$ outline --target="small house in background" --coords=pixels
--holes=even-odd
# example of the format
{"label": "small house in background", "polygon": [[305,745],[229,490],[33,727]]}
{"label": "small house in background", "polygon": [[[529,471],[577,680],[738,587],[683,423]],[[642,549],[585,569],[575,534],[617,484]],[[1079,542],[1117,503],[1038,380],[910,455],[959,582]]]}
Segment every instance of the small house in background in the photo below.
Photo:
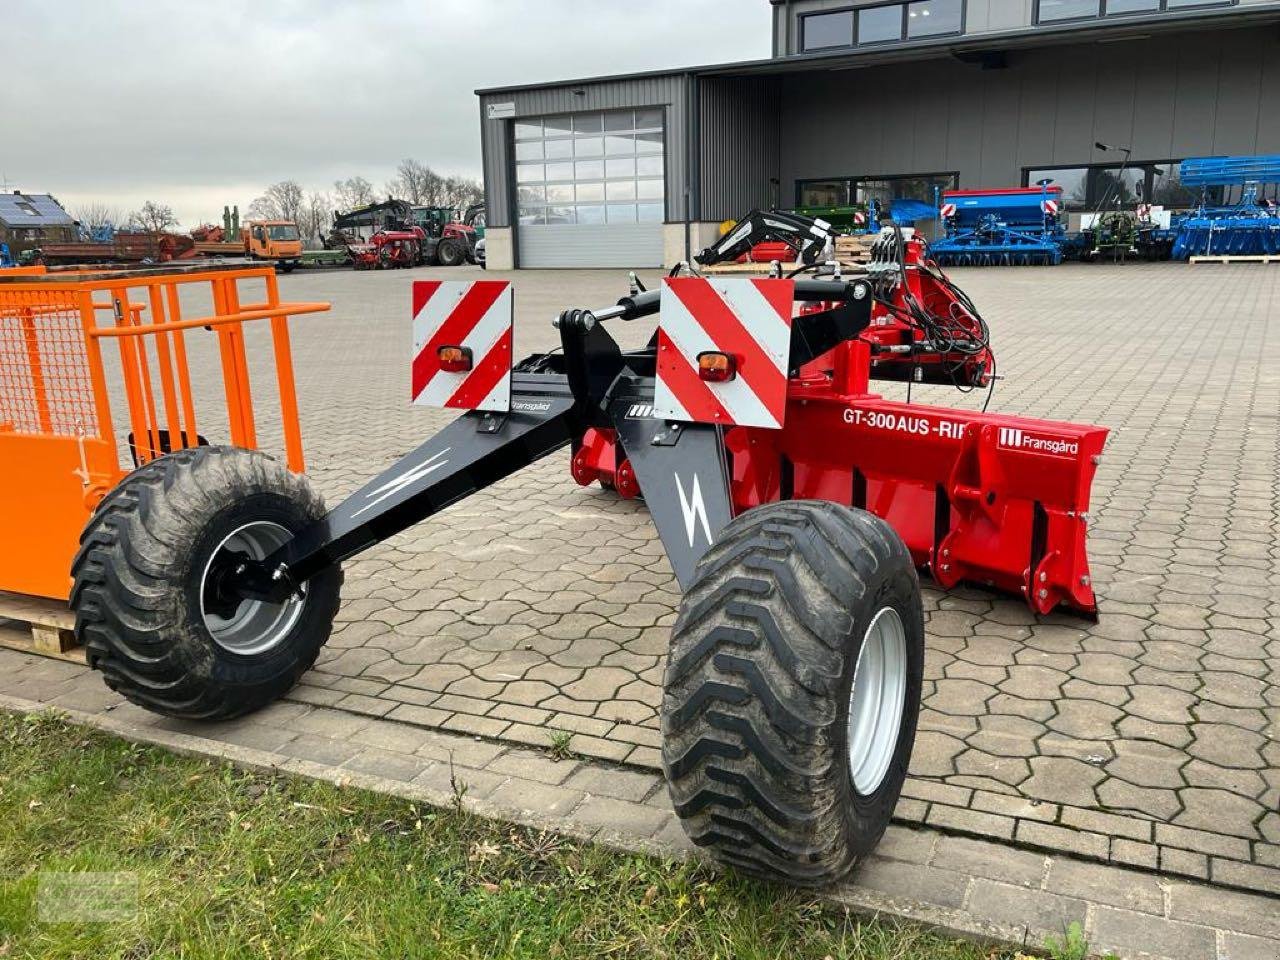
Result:
{"label": "small house in background", "polygon": [[24,194],[18,190],[11,193],[0,193],[0,244],[7,244],[13,257],[17,258],[23,251],[51,243],[71,243],[77,240],[77,228],[72,216],[49,194]]}

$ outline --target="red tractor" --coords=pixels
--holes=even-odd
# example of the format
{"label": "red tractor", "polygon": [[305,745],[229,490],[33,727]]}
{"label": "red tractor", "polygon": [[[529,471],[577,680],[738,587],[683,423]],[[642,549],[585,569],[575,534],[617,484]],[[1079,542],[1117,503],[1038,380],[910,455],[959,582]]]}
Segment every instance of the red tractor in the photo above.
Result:
{"label": "red tractor", "polygon": [[[161,457],[136,470],[101,504],[85,532],[73,569],[77,636],[109,686],[146,708],[171,717],[213,720],[245,715],[283,695],[314,662],[338,610],[342,561],[567,446],[578,482],[603,481],[624,496],[643,496],[683,594],[669,649],[662,709],[663,765],[674,807],[690,837],[725,863],[802,885],[830,884],[874,848],[889,821],[907,773],[921,701],[925,633],[918,570],[948,588],[963,581],[1019,595],[1039,614],[1062,607],[1088,617],[1096,612],[1085,549],[1090,487],[1107,433],[1106,428],[888,400],[870,391],[873,378],[952,384],[967,389],[989,383],[994,368],[985,325],[973,304],[927,258],[915,238],[896,232],[881,236],[869,274],[747,278],[672,275],[658,291],[634,288],[613,307],[565,310],[556,320],[562,347],[512,364],[513,294],[509,281],[417,281],[413,286],[413,401],[469,411],[329,511],[306,481],[258,453],[227,447],[200,447]],[[605,327],[660,314],[647,347],[624,352]],[[825,269],[809,250],[810,272]]]}

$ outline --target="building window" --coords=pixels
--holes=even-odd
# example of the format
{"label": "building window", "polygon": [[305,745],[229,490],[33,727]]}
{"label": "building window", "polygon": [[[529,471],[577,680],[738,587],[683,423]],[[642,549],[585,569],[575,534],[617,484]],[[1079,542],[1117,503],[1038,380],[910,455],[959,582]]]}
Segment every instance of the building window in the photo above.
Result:
{"label": "building window", "polygon": [[902,5],[865,8],[859,11],[857,21],[857,43],[864,44],[901,40],[903,36],[903,10]]}
{"label": "building window", "polygon": [[927,37],[959,33],[963,30],[963,0],[918,0],[907,5],[907,34],[909,38]]}
{"label": "building window", "polygon": [[869,45],[901,41],[905,39],[921,39],[962,33],[964,26],[965,0],[911,0],[907,2],[879,4],[873,6],[800,16],[801,51],[809,52],[861,45]]}
{"label": "building window", "polygon": [[1160,10],[1160,0],[1106,0],[1105,14],[1109,16],[1138,12],[1155,11]]}
{"label": "building window", "polygon": [[1025,186],[1036,186],[1043,180],[1049,180],[1054,185],[1062,188],[1061,202],[1067,210],[1085,210],[1089,204],[1089,167],[1075,167],[1073,168],[1033,169],[1025,172]]}
{"label": "building window", "polygon": [[1039,0],[1037,22],[1051,22],[1087,18],[1097,18],[1101,12],[1101,0]]}
{"label": "building window", "polygon": [[513,123],[515,175],[519,224],[588,224],[662,222],[665,215],[665,183],[663,110],[659,107],[522,120]]}
{"label": "building window", "polygon": [[838,207],[853,204],[864,204],[874,199],[887,208],[896,199],[910,199],[933,205],[943,191],[958,187],[958,173],[951,173],[854,177],[798,181],[797,186],[797,205],[806,208]]}
{"label": "building window", "polygon": [[797,199],[798,207],[838,207],[850,205],[851,199],[851,180],[802,181],[798,184]]}
{"label": "building window", "polygon": [[1036,23],[1049,23],[1148,12],[1155,12],[1202,7],[1219,7],[1236,5],[1239,0],[1037,0]]}
{"label": "building window", "polygon": [[809,15],[801,18],[802,28],[802,50],[808,51],[852,45],[854,36],[854,13],[850,10],[831,13]]}
{"label": "building window", "polygon": [[[1070,167],[1031,168],[1024,170],[1024,185],[1033,186],[1045,178],[1063,189],[1062,201],[1067,210],[1086,212],[1103,208],[1112,209],[1117,206],[1129,208],[1143,202],[1183,209],[1194,206],[1199,200],[1200,190],[1183,186],[1179,177],[1179,160],[1162,161],[1135,161],[1123,167],[1117,164],[1104,164]],[[1211,198],[1218,195],[1216,188]]]}

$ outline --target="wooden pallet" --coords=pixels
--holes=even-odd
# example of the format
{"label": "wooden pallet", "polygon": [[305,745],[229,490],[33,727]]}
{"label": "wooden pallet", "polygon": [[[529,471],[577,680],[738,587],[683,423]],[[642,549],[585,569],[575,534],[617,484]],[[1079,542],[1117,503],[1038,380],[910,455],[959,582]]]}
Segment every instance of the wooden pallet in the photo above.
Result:
{"label": "wooden pallet", "polygon": [[[708,265],[699,269],[705,275],[741,274],[763,276],[768,274],[772,266],[771,262],[747,262],[745,263],[727,263]],[[799,264],[792,262],[781,265],[784,274],[797,268]]]}
{"label": "wooden pallet", "polygon": [[1280,263],[1280,255],[1198,255],[1190,257],[1190,263]]}
{"label": "wooden pallet", "polygon": [[81,663],[85,662],[84,649],[76,645],[73,629],[74,616],[65,603],[23,595],[0,592],[0,646]]}

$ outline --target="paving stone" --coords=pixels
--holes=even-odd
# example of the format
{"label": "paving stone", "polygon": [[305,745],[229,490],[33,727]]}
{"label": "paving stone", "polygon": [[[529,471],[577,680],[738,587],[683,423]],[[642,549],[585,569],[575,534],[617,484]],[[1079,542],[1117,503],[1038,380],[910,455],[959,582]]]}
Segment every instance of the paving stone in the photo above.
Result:
{"label": "paving stone", "polygon": [[1280,911],[1275,908],[1276,902],[1273,898],[1223,889],[1201,884],[1178,881],[1170,884],[1168,916],[1173,919],[1209,925],[1222,925],[1241,933],[1272,938],[1280,938]]}
{"label": "paving stone", "polygon": [[1159,853],[1159,847],[1154,844],[1128,840],[1121,838],[1114,838],[1111,844],[1111,858],[1114,863],[1145,868],[1153,871],[1158,869],[1160,864]]}
{"label": "paving stone", "polygon": [[930,809],[926,819],[927,823],[941,828],[969,832],[986,837],[1009,839],[1014,835],[1015,822],[1012,818],[968,809],[948,806],[941,804],[934,804]]}
{"label": "paving stone", "polygon": [[541,816],[560,818],[568,817],[582,800],[582,794],[578,791],[541,782],[534,782],[512,778],[494,788],[485,799],[517,810],[534,813]]}
{"label": "paving stone", "polygon": [[376,717],[382,717],[389,713],[398,705],[395,701],[358,694],[345,694],[334,706],[338,709]]}
{"label": "paving stone", "polygon": [[984,791],[975,791],[970,804],[972,809],[1005,815],[1018,819],[1029,819],[1052,823],[1058,819],[1060,809],[1058,805],[1020,796],[1014,796],[995,794]]}
{"label": "paving stone", "polygon": [[1068,699],[1059,703],[1057,715],[1047,721],[1047,727],[1074,738],[1085,739],[1107,739],[1114,735],[1115,725],[1123,715],[1121,710],[1111,705],[1090,700],[1074,700]]}
{"label": "paving stone", "polygon": [[357,745],[312,734],[300,734],[281,745],[278,751],[286,755],[327,765],[339,766],[359,752],[361,748]]}
{"label": "paving stone", "polygon": [[311,704],[321,706],[333,706],[346,695],[341,691],[323,687],[314,686],[303,683],[292,689],[287,695],[288,699],[303,704]]}
{"label": "paving stone", "polygon": [[1280,955],[1280,940],[1255,937],[1232,933],[1226,933],[1222,935],[1219,960],[1276,960]]}
{"label": "paving stone", "polygon": [[922,730],[917,735],[911,758],[911,772],[916,777],[946,777],[956,772],[954,763],[955,757],[965,749],[963,740],[949,735],[934,731]]}
{"label": "paving stone", "polygon": [[1173,847],[1159,846],[1159,866],[1161,871],[1165,873],[1201,879],[1209,879],[1209,859],[1207,855]]}
{"label": "paving stone", "polygon": [[498,773],[506,774],[529,781],[552,785],[561,785],[582,766],[575,760],[553,760],[545,752],[515,749],[511,749],[489,762],[485,769]]}
{"label": "paving stone", "polygon": [[402,704],[393,708],[387,715],[387,719],[393,720],[425,727],[440,727],[451,715],[448,711],[409,704]]}
{"label": "paving stone", "polygon": [[1096,796],[1093,789],[1106,775],[1096,767],[1077,760],[1054,757],[1035,757],[1030,762],[1032,776],[1021,784],[1021,791],[1026,795],[1064,804],[1089,807],[1096,803]]}
{"label": "paving stone", "polygon": [[432,763],[414,779],[414,783],[437,791],[447,796],[452,796],[461,791],[463,798],[487,799],[496,788],[510,778],[506,776],[479,769],[437,761]]}
{"label": "paving stone", "polygon": [[1259,768],[1265,766],[1261,753],[1266,739],[1260,734],[1235,727],[1212,724],[1194,724],[1191,728],[1193,741],[1188,750],[1191,755],[1211,763],[1227,767],[1240,768]]}
{"label": "paving stone", "polygon": [[1235,886],[1242,886],[1280,896],[1280,868],[1270,865],[1247,863],[1221,858],[1211,858],[1211,877],[1215,882]]}
{"label": "paving stone", "polygon": [[1091,946],[1096,950],[1113,950],[1125,955],[1140,953],[1144,956],[1167,958],[1171,960],[1216,960],[1216,935],[1213,930],[1206,927],[1157,918],[1146,914],[1100,906],[1095,911],[1093,917]]}
{"label": "paving stone", "polygon": [[1175,791],[1136,787],[1122,780],[1110,779],[1100,784],[1096,791],[1100,804],[1110,811],[1118,812],[1129,811],[1142,818],[1154,817],[1167,820],[1178,814],[1181,804]]}
{"label": "paving stone", "polygon": [[932,857],[936,846],[940,838],[936,832],[914,829],[894,824],[890,824],[876,848],[875,855],[884,859],[897,860],[920,864],[928,863]]}
{"label": "paving stone", "polygon": [[374,747],[368,747],[360,751],[342,764],[343,768],[407,783],[412,781],[424,771],[431,761],[418,757],[390,751]]}
{"label": "paving stone", "polygon": [[271,752],[279,751],[283,746],[295,737],[294,733],[288,730],[252,722],[248,723],[239,722],[231,725],[220,725],[216,732],[206,727],[202,733],[211,738],[249,748]]}
{"label": "paving stone", "polygon": [[1089,831],[1148,842],[1153,839],[1153,825],[1151,821],[1114,815],[1095,810],[1075,807],[1063,807],[1061,821],[1063,825]]}
{"label": "paving stone", "polygon": [[356,732],[368,726],[370,720],[341,711],[324,708],[316,708],[292,719],[285,721],[289,729],[297,732],[317,735],[338,740],[348,739]]}
{"label": "paving stone", "polygon": [[1078,831],[1035,821],[1018,821],[1015,837],[1018,841],[1038,847],[1067,852],[1100,859],[1108,857],[1109,841],[1106,836],[1082,831]]}
{"label": "paving stone", "polygon": [[650,838],[670,820],[670,814],[646,805],[604,796],[586,796],[571,814],[573,819],[586,825],[622,834]]}
{"label": "paving stone", "polygon": [[[966,907],[968,911],[989,921],[1037,932],[1047,931],[1057,933],[1068,928],[1073,922],[1083,925],[1086,915],[1086,904],[1084,900],[984,879],[974,879]],[[1036,935],[1033,940],[1042,939]]]}
{"label": "paving stone", "polygon": [[1116,907],[1160,916],[1164,914],[1164,891],[1154,876],[1059,856],[1053,858],[1043,887],[1051,892],[1094,901]]}
{"label": "paving stone", "polygon": [[565,786],[587,794],[611,797],[637,802],[642,801],[662,785],[662,778],[651,774],[592,765],[583,765],[565,782]]}
{"label": "paving stone", "polygon": [[1007,845],[960,837],[943,836],[938,838],[932,860],[933,865],[958,872],[1019,885],[1039,888],[1045,873],[1046,857],[1041,854],[1013,849]]}
{"label": "paving stone", "polygon": [[940,868],[884,859],[873,855],[863,861],[849,877],[849,881],[856,886],[869,888],[892,896],[949,908],[960,908],[964,903],[970,879],[964,874]]}

